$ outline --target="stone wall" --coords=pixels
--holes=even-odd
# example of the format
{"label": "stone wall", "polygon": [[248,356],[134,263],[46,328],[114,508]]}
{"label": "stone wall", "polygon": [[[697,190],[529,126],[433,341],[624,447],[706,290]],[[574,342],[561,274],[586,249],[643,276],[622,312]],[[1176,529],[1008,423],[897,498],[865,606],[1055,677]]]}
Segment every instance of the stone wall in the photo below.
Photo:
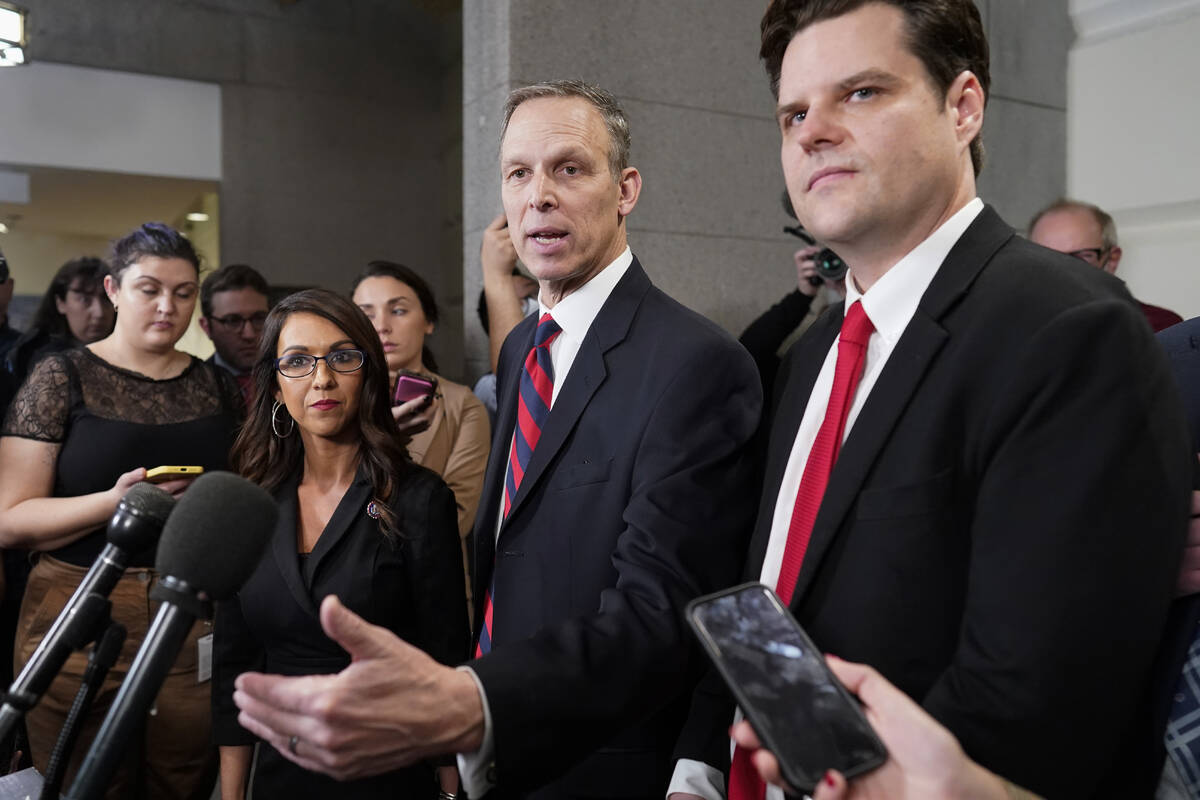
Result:
{"label": "stone wall", "polygon": [[[500,210],[496,139],[503,100],[509,89],[542,79],[578,77],[615,92],[631,118],[634,163],[644,175],[643,194],[628,224],[631,245],[658,286],[735,333],[795,285],[790,256],[798,241],[781,232],[786,220],[780,205],[783,182],[778,160],[779,141],[768,83],[757,55],[761,3],[700,0],[649,3],[636,0],[465,0],[463,5],[464,235],[463,255],[465,296],[470,310],[481,286],[478,258],[482,230]],[[1072,36],[1066,0],[980,0],[992,47],[993,89],[984,127],[990,158],[981,183],[981,195],[1019,228],[1040,204],[1061,193],[1065,184],[1066,57]],[[486,371],[486,339],[467,313],[468,372]]]}
{"label": "stone wall", "polygon": [[258,267],[272,282],[288,285],[320,285],[343,291],[367,261],[379,257],[408,263],[431,281],[442,307],[443,323],[431,343],[448,376],[460,376],[462,363],[461,226],[461,14],[458,0],[301,0],[287,4],[274,0],[30,0],[30,56],[37,60],[205,81],[220,85],[222,96],[221,254],[223,262],[246,262]]}

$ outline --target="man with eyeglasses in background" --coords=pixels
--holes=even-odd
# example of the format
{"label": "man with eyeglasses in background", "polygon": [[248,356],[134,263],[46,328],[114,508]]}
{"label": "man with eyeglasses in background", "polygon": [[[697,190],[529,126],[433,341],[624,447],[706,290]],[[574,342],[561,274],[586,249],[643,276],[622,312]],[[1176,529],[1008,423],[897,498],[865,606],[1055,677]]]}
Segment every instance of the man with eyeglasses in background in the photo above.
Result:
{"label": "man with eyeglasses in background", "polygon": [[[1111,274],[1115,274],[1122,255],[1122,250],[1118,243],[1115,223],[1112,216],[1093,204],[1064,198],[1039,211],[1033,218],[1029,226],[1029,238],[1037,244],[1072,255]],[[1183,321],[1182,316],[1172,311],[1140,301],[1139,305],[1155,333]]]}
{"label": "man with eyeglasses in background", "polygon": [[201,308],[200,326],[213,342],[215,349],[212,362],[232,374],[241,390],[248,407],[252,398],[252,380],[251,371],[257,355],[260,339],[269,308],[269,286],[263,276],[251,267],[243,264],[231,264],[220,268],[203,281],[200,292]]}

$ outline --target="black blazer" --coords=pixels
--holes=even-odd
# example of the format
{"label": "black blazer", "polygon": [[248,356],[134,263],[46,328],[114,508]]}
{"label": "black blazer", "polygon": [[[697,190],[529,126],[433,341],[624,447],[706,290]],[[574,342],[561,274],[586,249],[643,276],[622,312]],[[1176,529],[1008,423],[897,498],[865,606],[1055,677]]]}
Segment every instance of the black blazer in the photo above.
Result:
{"label": "black blazer", "polygon": [[[296,550],[298,476],[275,491],[280,516],[269,549],[235,599],[218,606],[215,624],[213,687],[213,730],[217,745],[249,745],[258,740],[239,725],[232,695],[236,677],[249,669],[287,675],[333,674],[350,665],[349,655],[323,633],[318,616],[320,601],[330,593],[369,622],[385,627],[447,665],[458,663],[467,656],[469,638],[466,608],[462,597],[463,573],[454,496],[435,473],[407,464],[390,507],[397,516],[402,533],[395,542],[387,540],[365,509],[373,494],[369,480],[362,470],[342,499],[310,555],[301,563]],[[366,798],[433,797],[435,791],[430,766],[421,764],[372,778],[346,783],[300,769],[268,746],[259,749],[254,785],[255,796]]]}
{"label": "black blazer", "polygon": [[680,613],[688,599],[731,583],[740,573],[755,501],[746,448],[760,418],[761,390],[752,360],[727,334],[654,288],[635,258],[595,319],[555,402],[496,544],[496,523],[515,417],[519,371],[531,346],[536,319],[528,318],[508,336],[498,364],[498,421],[474,535],[476,620],[481,620],[485,590],[494,585],[493,651],[472,664],[485,689],[494,724],[496,797],[530,791],[568,773],[532,797],[662,797],[670,777],[670,754],[700,662]]}
{"label": "black blazer", "polygon": [[[1160,768],[1166,756],[1163,737],[1189,647],[1200,631],[1200,593],[1176,599],[1173,604],[1156,667],[1150,707],[1150,737],[1145,757]],[[1189,425],[1192,450],[1200,454],[1200,318],[1194,318],[1160,331],[1156,336],[1166,353],[1180,391]],[[1193,487],[1200,489],[1200,473],[1193,477]]]}
{"label": "black blazer", "polygon": [[[872,664],[951,730],[971,757],[995,772],[1048,798],[1109,794],[1117,784],[1105,774],[1131,771],[1119,747],[1141,702],[1170,601],[1187,517],[1191,463],[1183,419],[1165,359],[1123,284],[1095,268],[1022,240],[988,207],[971,225],[943,262],[863,407],[834,467],[793,596],[792,610],[818,646],[841,657]],[[759,576],[780,483],[809,394],[843,318],[839,306],[823,316],[791,351],[780,378],[761,504],[747,567],[749,576]],[[727,768],[730,705],[698,693],[694,724],[678,754]]]}

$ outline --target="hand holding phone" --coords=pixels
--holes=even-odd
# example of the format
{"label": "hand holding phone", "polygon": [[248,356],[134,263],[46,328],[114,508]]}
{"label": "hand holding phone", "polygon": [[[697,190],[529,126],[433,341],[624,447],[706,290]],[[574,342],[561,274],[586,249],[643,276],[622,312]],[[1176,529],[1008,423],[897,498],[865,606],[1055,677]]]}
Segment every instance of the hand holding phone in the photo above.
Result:
{"label": "hand holding phone", "polygon": [[401,370],[398,375],[393,397],[392,405],[397,406],[418,398],[433,395],[436,390],[437,383],[435,378],[425,376],[405,370]]}
{"label": "hand holding phone", "polygon": [[771,589],[754,582],[693,600],[686,610],[686,618],[762,742],[778,759],[783,777],[794,789],[811,794],[826,772],[833,769],[850,778],[865,773],[885,762],[888,753],[852,696],[830,670],[823,657]]}

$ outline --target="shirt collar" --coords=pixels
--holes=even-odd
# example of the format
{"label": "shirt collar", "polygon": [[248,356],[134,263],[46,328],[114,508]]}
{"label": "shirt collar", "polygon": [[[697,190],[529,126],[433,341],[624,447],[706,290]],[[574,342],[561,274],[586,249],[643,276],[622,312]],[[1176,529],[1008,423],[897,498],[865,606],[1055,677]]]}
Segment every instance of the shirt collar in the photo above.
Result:
{"label": "shirt collar", "polygon": [[214,363],[235,376],[239,376],[249,374],[248,372],[244,372],[235,368],[235,367],[227,362],[220,356],[219,352],[214,351],[213,357]]}
{"label": "shirt collar", "polygon": [[982,200],[977,197],[968,203],[886,272],[864,293],[859,291],[852,278],[852,269],[847,276],[845,310],[858,300],[862,301],[863,309],[879,334],[889,342],[895,342],[910,322],[920,300],[950,251],[984,206]]}
{"label": "shirt collar", "polygon": [[553,309],[548,309],[541,303],[539,295],[539,316],[550,313],[565,335],[573,339],[583,337],[613,290],[631,264],[633,256],[628,245],[619,256],[582,286],[558,302]]}

